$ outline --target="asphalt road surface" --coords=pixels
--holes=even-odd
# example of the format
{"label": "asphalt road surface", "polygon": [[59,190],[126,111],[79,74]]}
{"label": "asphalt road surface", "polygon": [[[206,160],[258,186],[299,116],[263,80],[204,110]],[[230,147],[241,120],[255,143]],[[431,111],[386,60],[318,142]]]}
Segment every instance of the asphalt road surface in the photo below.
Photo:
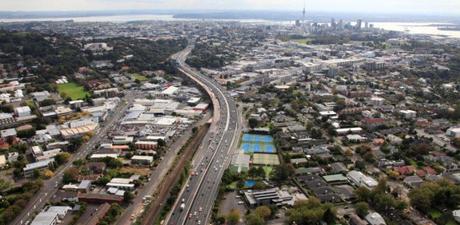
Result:
{"label": "asphalt road surface", "polygon": [[43,182],[43,186],[30,200],[27,205],[11,224],[15,224],[19,225],[28,224],[32,221],[35,211],[40,211],[56,192],[58,189],[62,181],[64,171],[72,166],[74,161],[85,158],[96,146],[103,139],[104,139],[108,131],[118,122],[136,96],[129,92],[125,96],[107,119],[88,142],[82,145],[71,157],[67,163],[62,166],[55,172],[55,176]]}
{"label": "asphalt road surface", "polygon": [[[232,158],[240,132],[240,117],[235,102],[228,92],[213,79],[199,73],[185,64],[185,59],[193,47],[189,46],[188,48],[178,53],[172,57],[177,63],[178,69],[205,89],[211,97],[214,110],[213,122],[210,129],[210,135],[205,139],[200,148],[204,151],[199,151],[194,160],[192,174],[180,194],[171,212],[166,219],[166,224],[174,225],[193,224],[206,224],[210,218],[212,208],[218,192],[219,183],[224,171],[228,166]],[[182,209],[181,205],[186,205]]]}
{"label": "asphalt road surface", "polygon": [[[192,130],[193,126],[190,126],[184,133],[169,146],[167,146],[168,150],[163,159],[152,171],[149,177],[148,182],[144,184],[144,186],[139,189],[137,194],[130,205],[124,210],[122,214],[117,220],[115,224],[120,225],[124,225],[132,223],[138,217],[143,213],[144,209],[144,197],[149,195],[152,196],[155,192],[159,186],[169,170],[172,166],[177,155],[180,150],[185,144],[193,134]],[[197,122],[196,126],[200,126],[204,124],[209,120],[209,116],[207,115]]]}

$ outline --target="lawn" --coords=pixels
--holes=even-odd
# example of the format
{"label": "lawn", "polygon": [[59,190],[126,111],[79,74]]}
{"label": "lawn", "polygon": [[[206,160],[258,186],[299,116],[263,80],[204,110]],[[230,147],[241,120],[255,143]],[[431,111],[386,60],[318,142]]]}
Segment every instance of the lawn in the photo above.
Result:
{"label": "lawn", "polygon": [[64,84],[58,84],[58,91],[61,95],[64,94],[64,95],[69,97],[73,100],[82,99],[86,98],[84,97],[89,93],[84,90],[84,87],[72,82]]}
{"label": "lawn", "polygon": [[128,167],[123,167],[120,169],[120,173],[130,173],[137,174],[143,176],[149,176],[150,172],[150,169],[148,168],[131,167],[127,166]]}
{"label": "lawn", "polygon": [[306,45],[310,43],[311,41],[311,39],[304,38],[306,39],[294,39],[294,41],[300,44]]}
{"label": "lawn", "polygon": [[267,178],[269,178],[271,173],[273,169],[273,167],[269,166],[263,166],[263,168],[265,172]]}
{"label": "lawn", "polygon": [[234,182],[233,182],[226,186],[226,188],[232,190],[236,190],[237,188],[237,183],[239,182],[236,181]]}
{"label": "lawn", "polygon": [[442,215],[443,214],[439,211],[434,209],[429,212],[431,218],[433,219],[437,219],[441,217]]}
{"label": "lawn", "polygon": [[132,75],[133,79],[143,82],[141,81],[147,81],[148,79],[147,77],[137,73],[136,73]]}

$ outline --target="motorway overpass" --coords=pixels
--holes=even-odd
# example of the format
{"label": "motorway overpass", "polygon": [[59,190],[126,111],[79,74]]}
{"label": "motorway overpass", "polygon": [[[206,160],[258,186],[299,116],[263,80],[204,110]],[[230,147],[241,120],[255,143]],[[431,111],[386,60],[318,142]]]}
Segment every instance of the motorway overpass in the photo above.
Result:
{"label": "motorway overpass", "polygon": [[[241,119],[236,107],[236,103],[226,90],[213,79],[201,74],[187,65],[185,60],[193,47],[189,46],[184,50],[176,54],[172,57],[177,63],[178,70],[193,80],[205,90],[211,98],[214,109],[213,121],[210,130],[211,134],[203,142],[201,148],[205,151],[200,151],[195,157],[192,174],[187,181],[186,185],[181,191],[172,210],[166,219],[166,224],[174,225],[195,224],[207,224],[210,218],[212,207],[217,196],[219,184],[224,171],[228,166],[234,153],[240,134],[240,127]],[[184,204],[186,207],[179,207]]]}

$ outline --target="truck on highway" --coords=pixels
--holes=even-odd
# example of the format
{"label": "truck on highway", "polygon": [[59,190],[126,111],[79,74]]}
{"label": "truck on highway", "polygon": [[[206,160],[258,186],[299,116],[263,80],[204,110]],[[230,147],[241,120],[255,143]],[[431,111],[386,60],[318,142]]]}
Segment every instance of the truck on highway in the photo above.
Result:
{"label": "truck on highway", "polygon": [[185,209],[185,203],[183,203],[180,205],[180,209],[181,211]]}

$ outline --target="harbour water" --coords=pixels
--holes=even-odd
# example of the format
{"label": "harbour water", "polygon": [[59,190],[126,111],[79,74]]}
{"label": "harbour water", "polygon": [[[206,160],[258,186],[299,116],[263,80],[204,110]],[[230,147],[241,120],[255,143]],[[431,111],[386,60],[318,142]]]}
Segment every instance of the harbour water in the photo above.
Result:
{"label": "harbour water", "polygon": [[382,29],[395,31],[406,32],[410,34],[423,34],[441,36],[445,36],[453,38],[460,38],[460,31],[450,30],[439,30],[437,25],[450,25],[445,23],[408,23],[388,22],[373,22],[375,28],[379,28],[383,28]]}
{"label": "harbour water", "polygon": [[[175,18],[173,15],[159,14],[148,14],[144,15],[125,15],[103,16],[70,17],[36,18],[14,19],[0,18],[0,22],[17,22],[40,21],[59,21],[72,20],[76,22],[118,22],[141,21],[147,20],[166,21],[197,21],[202,19]],[[406,32],[410,34],[420,34],[440,36],[445,36],[453,38],[460,38],[460,31],[452,30],[439,30],[436,25],[447,25],[440,23],[412,23],[390,22],[370,22],[377,28],[395,31]],[[276,21],[256,19],[216,19],[212,21],[237,21],[245,23],[279,24],[292,24],[292,21]]]}

